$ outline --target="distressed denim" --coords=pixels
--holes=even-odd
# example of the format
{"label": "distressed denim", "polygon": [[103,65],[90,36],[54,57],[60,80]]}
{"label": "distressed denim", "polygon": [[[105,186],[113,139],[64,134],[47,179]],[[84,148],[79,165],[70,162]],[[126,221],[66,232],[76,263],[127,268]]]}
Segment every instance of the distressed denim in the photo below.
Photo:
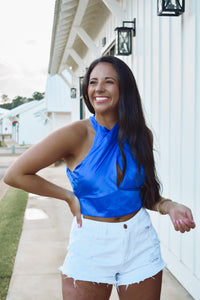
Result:
{"label": "distressed denim", "polygon": [[81,228],[77,227],[76,219],[74,218],[71,231],[68,252],[64,262],[63,266],[59,268],[66,276],[74,279],[74,281],[79,280],[111,284],[116,286],[137,283],[155,275],[165,267],[165,263],[162,259],[160,249],[160,243],[156,231],[152,225],[150,217],[147,211],[142,207],[135,216],[127,221],[115,223],[101,222],[83,218],[83,223]]}

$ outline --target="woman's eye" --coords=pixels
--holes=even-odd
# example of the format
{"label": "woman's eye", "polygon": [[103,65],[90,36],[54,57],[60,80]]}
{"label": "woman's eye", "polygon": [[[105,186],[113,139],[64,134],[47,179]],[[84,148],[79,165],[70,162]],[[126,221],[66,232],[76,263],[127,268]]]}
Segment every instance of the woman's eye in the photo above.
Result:
{"label": "woman's eye", "polygon": [[92,85],[96,83],[96,81],[90,81],[89,84]]}
{"label": "woman's eye", "polygon": [[[91,80],[90,82],[89,80],[89,85],[94,85],[98,84],[98,82],[93,80]],[[108,80],[103,83],[101,84],[111,84],[115,83],[111,80]]]}
{"label": "woman's eye", "polygon": [[111,84],[113,84],[113,81],[108,80],[107,82],[106,80],[106,83]]}

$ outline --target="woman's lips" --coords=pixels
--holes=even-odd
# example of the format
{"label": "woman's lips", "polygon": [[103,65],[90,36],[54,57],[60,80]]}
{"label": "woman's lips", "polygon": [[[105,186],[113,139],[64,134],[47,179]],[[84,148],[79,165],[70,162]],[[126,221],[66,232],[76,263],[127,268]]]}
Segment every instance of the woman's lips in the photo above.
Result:
{"label": "woman's lips", "polygon": [[109,98],[107,97],[95,97],[94,101],[95,99],[95,103],[96,101],[98,103],[107,101]]}

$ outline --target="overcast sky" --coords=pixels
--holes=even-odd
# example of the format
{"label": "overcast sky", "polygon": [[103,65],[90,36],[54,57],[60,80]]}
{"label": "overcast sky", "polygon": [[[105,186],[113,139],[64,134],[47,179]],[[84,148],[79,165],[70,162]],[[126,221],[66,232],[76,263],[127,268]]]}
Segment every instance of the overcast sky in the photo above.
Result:
{"label": "overcast sky", "polygon": [[11,99],[18,95],[22,96],[29,97],[36,91],[44,92],[45,90],[48,68],[53,21],[55,0],[0,0],[0,101],[2,94],[6,94]]}

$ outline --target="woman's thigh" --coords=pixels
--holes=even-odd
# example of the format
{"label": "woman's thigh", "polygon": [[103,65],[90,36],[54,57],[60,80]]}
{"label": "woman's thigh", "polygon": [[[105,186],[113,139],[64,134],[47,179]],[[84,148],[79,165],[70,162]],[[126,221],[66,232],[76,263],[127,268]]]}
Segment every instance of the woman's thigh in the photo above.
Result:
{"label": "woman's thigh", "polygon": [[150,278],[148,278],[143,281],[142,282],[129,285],[128,287],[124,285],[118,287],[118,291],[119,299],[122,300],[159,300],[160,298],[162,279],[162,271]]}
{"label": "woman's thigh", "polygon": [[62,275],[62,286],[63,300],[89,300],[87,299],[94,300],[108,300],[110,297],[112,289],[112,285],[105,284],[85,281],[76,280],[75,283],[73,278],[67,278],[66,275]]}

